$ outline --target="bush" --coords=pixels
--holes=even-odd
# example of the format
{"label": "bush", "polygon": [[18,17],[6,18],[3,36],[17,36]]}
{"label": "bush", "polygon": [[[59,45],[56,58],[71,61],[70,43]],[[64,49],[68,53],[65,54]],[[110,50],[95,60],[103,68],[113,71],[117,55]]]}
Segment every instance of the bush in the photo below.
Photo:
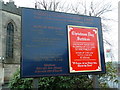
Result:
{"label": "bush", "polygon": [[[64,90],[70,89],[71,90],[81,88],[92,88],[92,80],[87,77],[89,76],[85,75],[80,75],[78,76],[64,76],[48,77],[43,77],[39,78],[39,88],[43,90],[54,90],[52,89],[57,90],[65,89]],[[13,76],[9,83],[9,88],[15,89],[24,88],[29,88],[27,89],[33,88],[32,81],[33,83],[33,79],[31,78],[20,78],[20,72],[18,69],[17,71]]]}
{"label": "bush", "polygon": [[33,79],[31,78],[21,79],[20,76],[20,71],[18,69],[17,72],[16,71],[12,78],[9,82],[9,87],[12,88],[16,89],[17,87],[17,89],[20,88],[32,88],[32,85],[31,87]]}
{"label": "bush", "polygon": [[[89,78],[88,75],[79,75],[77,76],[64,76],[48,77],[43,77],[39,78],[39,88],[43,90],[62,90],[60,89],[69,90],[67,89],[73,90],[81,88],[89,89],[87,88],[93,88],[92,85],[92,78]],[[106,62],[106,74],[102,74],[98,75],[99,79],[99,86],[102,88],[108,88],[108,86],[107,82],[110,81],[110,80],[118,83],[118,80],[116,78],[117,76],[116,71],[117,71],[115,67],[113,67],[112,62],[108,62],[107,64]],[[30,89],[33,88],[32,81],[33,83],[33,79],[31,78],[20,78],[20,70],[17,70],[17,71],[13,76],[9,83],[9,88],[15,89],[24,88]]]}
{"label": "bush", "polygon": [[117,71],[117,65],[116,67],[117,63],[114,65],[112,65],[116,62],[107,62],[106,65],[106,73],[104,74],[100,74],[99,77],[100,86],[105,88],[109,88],[108,85],[109,80],[110,81],[114,83],[117,83],[118,85],[118,81],[119,83],[117,76],[118,78]]}

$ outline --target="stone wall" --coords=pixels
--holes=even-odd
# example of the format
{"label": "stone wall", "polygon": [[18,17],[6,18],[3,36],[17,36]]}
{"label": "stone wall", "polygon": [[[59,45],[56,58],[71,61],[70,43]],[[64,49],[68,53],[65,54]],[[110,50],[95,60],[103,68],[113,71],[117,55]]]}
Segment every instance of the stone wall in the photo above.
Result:
{"label": "stone wall", "polygon": [[4,64],[4,81],[9,81],[10,79],[13,75],[13,73],[17,72],[15,71],[21,66],[18,64]]}
{"label": "stone wall", "polygon": [[2,3],[0,1],[0,87],[4,82],[4,70],[2,62],[2,37],[3,39],[2,34]]}
{"label": "stone wall", "polygon": [[20,42],[21,36],[21,16],[17,15],[4,11],[2,11],[2,19],[3,21],[2,25],[2,29],[3,41],[2,39],[3,43],[2,41],[3,47],[2,46],[3,50],[3,55],[5,58],[6,44],[6,32],[8,23],[10,23],[11,22],[14,26],[14,55],[13,53],[14,56],[13,57],[15,58],[11,59],[5,59],[5,63],[20,63],[20,53],[21,49],[19,48],[21,48],[20,44],[21,40]]}
{"label": "stone wall", "polygon": [[8,81],[13,74],[16,70],[18,67],[19,69],[20,59],[20,55],[21,47],[21,43],[20,45],[21,41],[20,42],[21,38],[21,16],[14,14],[4,11],[2,11],[2,21],[3,19],[2,26],[2,34],[3,38],[2,43],[3,47],[2,45],[2,53],[4,54],[2,54],[5,58],[6,46],[6,32],[8,23],[9,23],[11,22],[14,26],[14,50],[13,57],[15,58],[11,59],[4,59],[4,64],[5,62],[4,67],[4,81]]}
{"label": "stone wall", "polygon": [[[14,2],[11,2],[4,4],[4,2],[0,2],[0,85],[4,83],[4,81],[8,81],[13,74],[15,71],[16,73],[16,69],[20,67],[20,59],[21,43],[20,45],[21,41],[21,18],[20,14],[21,12],[20,8],[17,8],[14,4]],[[4,59],[4,63],[3,65],[2,61],[1,57],[3,57],[5,58],[6,46],[6,32],[8,23],[10,23],[11,22],[13,24],[14,28],[14,54],[13,52],[14,58],[12,59]]]}
{"label": "stone wall", "polygon": [[4,70],[3,65],[4,64],[0,63],[0,87],[4,82]]}
{"label": "stone wall", "polygon": [[2,6],[1,8],[2,4],[0,1],[0,62],[3,62],[1,61],[2,53]]}

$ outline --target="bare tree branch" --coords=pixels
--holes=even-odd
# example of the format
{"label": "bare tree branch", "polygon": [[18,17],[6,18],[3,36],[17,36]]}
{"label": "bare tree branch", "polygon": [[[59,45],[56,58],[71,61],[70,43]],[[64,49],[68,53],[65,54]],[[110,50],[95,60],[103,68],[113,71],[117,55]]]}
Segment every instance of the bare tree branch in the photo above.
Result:
{"label": "bare tree branch", "polygon": [[[111,3],[104,3],[104,0],[98,2],[92,1],[88,3],[85,1],[87,0],[83,1],[79,1],[73,4],[74,3],[70,4],[66,3],[67,2],[63,2],[56,0],[48,0],[50,1],[44,0],[38,0],[37,3],[38,6],[36,6],[40,9],[49,10],[55,11],[66,12],[70,11],[71,14],[71,12],[73,13],[81,15],[87,15],[92,16],[101,17],[102,21],[109,21],[114,19],[109,19],[104,16],[105,14],[112,11],[113,9],[111,5]],[[102,28],[104,33],[105,33],[111,30],[109,27],[109,26],[102,22]],[[105,39],[104,38],[104,43],[110,45],[111,47],[111,42],[104,37]]]}
{"label": "bare tree branch", "polygon": [[111,46],[113,45],[108,41],[109,40],[104,39],[103,38],[103,42],[108,45]]}

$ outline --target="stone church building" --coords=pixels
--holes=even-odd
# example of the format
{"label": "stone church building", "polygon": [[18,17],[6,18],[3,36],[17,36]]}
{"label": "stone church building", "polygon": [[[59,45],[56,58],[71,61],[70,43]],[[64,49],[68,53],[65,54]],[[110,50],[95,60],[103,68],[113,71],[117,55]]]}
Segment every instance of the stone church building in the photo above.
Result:
{"label": "stone church building", "polygon": [[20,52],[21,48],[20,44],[21,40],[20,42],[21,34],[21,8],[17,8],[17,7],[12,0],[8,1],[10,2],[5,3],[2,1],[0,1],[0,85],[4,84],[5,82],[9,81],[10,78],[16,70],[16,69],[20,67]]}

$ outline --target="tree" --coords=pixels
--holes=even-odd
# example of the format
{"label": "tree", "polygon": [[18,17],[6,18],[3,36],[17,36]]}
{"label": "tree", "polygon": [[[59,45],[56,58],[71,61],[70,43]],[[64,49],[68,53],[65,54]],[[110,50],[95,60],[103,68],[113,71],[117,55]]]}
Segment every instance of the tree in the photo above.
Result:
{"label": "tree", "polygon": [[[114,10],[115,9],[112,5],[111,2],[105,2],[105,0],[99,1],[91,0],[88,2],[85,0],[77,0],[77,1],[76,3],[71,5],[72,6],[71,10],[72,10],[71,12],[76,14],[83,15],[93,16],[97,17],[101,17],[102,26],[103,36],[103,41],[105,46],[109,46],[110,47],[111,51],[114,51],[111,49],[111,48],[113,45],[112,37],[110,37],[111,29],[111,28],[108,24],[108,23],[115,22],[117,22],[113,19],[108,18],[108,14]],[[112,52],[111,53],[111,59],[115,58],[114,57],[114,56],[113,52]]]}
{"label": "tree", "polygon": [[[111,30],[110,26],[108,24],[109,22],[113,22],[114,21],[115,23],[115,20],[108,18],[107,15],[108,13],[113,11],[114,9],[111,3],[109,2],[105,2],[105,0],[100,1],[92,0],[87,1],[85,0],[75,0],[72,2],[72,0],[71,1],[71,2],[66,2],[68,1],[64,2],[63,0],[59,1],[61,0],[37,0],[36,2],[36,6],[38,9],[42,9],[47,10],[56,11],[70,13],[82,15],[86,15],[90,16],[101,17],[102,24],[103,38],[104,45],[107,46],[111,47],[113,46],[112,41],[113,43],[112,38],[113,37],[109,37]],[[112,58],[111,59],[115,58],[114,57],[114,56],[113,52],[111,54]],[[111,48],[111,51],[114,51],[112,50]]]}
{"label": "tree", "polygon": [[[41,9],[55,11],[64,12],[77,14],[82,15],[86,15],[90,16],[101,17],[102,21],[102,29],[104,33],[104,34],[109,33],[107,32],[111,30],[110,29],[105,23],[107,21],[113,21],[113,19],[110,19],[106,17],[105,18],[105,14],[110,12],[113,11],[113,8],[110,2],[105,3],[105,1],[104,0],[95,2],[96,1],[91,1],[87,2],[86,0],[77,0],[73,2],[69,3],[71,2],[67,3],[59,0],[40,0],[36,1],[36,7],[39,9]],[[112,46],[111,41],[109,41],[109,39],[104,35],[104,38],[103,39],[105,44]]]}
{"label": "tree", "polygon": [[[114,10],[113,9],[113,8],[110,2],[106,3],[105,2],[104,0],[98,2],[97,0],[97,2],[93,1],[88,2],[84,1],[80,1],[78,0],[75,5],[72,5],[73,14],[74,13],[82,15],[86,15],[90,16],[101,17],[102,21],[102,29],[104,33],[105,34],[109,32],[110,30],[110,26],[109,28],[105,22],[110,21],[111,21],[113,20],[106,17],[106,13],[108,13]],[[104,39],[104,43],[111,46],[112,45],[108,38],[104,36],[103,41]]]}
{"label": "tree", "polygon": [[66,12],[70,9],[69,6],[69,4],[64,3],[66,2],[62,2],[59,0],[39,0],[35,2],[35,7],[38,9],[50,10],[53,11]]}

